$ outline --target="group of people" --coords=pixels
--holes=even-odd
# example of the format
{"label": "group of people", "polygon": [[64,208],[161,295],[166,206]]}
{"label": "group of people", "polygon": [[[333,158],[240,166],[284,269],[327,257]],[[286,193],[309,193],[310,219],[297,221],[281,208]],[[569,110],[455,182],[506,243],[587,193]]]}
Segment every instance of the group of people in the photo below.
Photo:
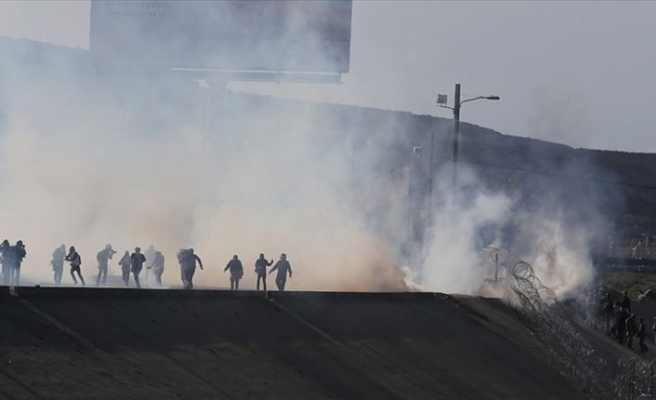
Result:
{"label": "group of people", "polygon": [[[142,253],[140,247],[136,247],[133,253],[126,251],[117,264],[121,267],[122,279],[125,286],[129,286],[131,274],[137,288],[141,287],[140,275],[148,258],[152,260],[150,265],[146,267],[146,279],[149,280],[152,271],[155,286],[161,286],[165,260],[163,254],[151,245],[148,251],[148,257]],[[74,283],[78,285],[78,278],[83,287],[85,283],[81,270],[82,258],[73,245],[66,254],[66,246],[62,245],[53,251],[51,263],[54,273],[54,282],[60,284],[62,279],[64,264],[67,260],[70,264],[70,273]],[[199,262],[202,270],[202,261],[194,254],[193,249],[182,249],[178,256],[182,272],[182,280],[185,288],[193,288],[191,281],[193,273],[188,271],[195,268],[195,260]],[[98,265],[98,274],[96,280],[96,286],[106,285],[109,263],[117,252],[113,249],[111,244],[107,244],[104,248],[97,253],[96,258]],[[189,257],[180,255],[189,253],[193,262],[190,267]]]}
{"label": "group of people", "polygon": [[[118,261],[121,271],[123,284],[129,287],[131,275],[137,288],[141,287],[140,275],[146,265],[146,281],[154,280],[154,285],[158,287],[162,286],[162,277],[165,267],[165,256],[151,245],[144,255],[141,251],[141,247],[136,247],[133,253],[126,251]],[[292,268],[284,252],[275,264],[273,259],[267,260],[264,254],[260,254],[254,265],[257,278],[256,289],[267,291],[267,275],[277,272],[275,282],[278,289],[284,292],[288,277],[292,278]],[[81,269],[82,257],[74,246],[70,246],[67,252],[66,247],[63,243],[53,251],[50,264],[54,273],[54,282],[61,285],[65,262],[70,263],[70,274],[74,284],[86,285]],[[0,258],[5,285],[12,286],[19,285],[20,265],[26,254],[25,247],[20,240],[12,247],[6,239],[0,246]],[[195,253],[193,248],[179,250],[177,254],[177,260],[180,267],[180,276],[184,289],[193,289],[193,278],[197,267],[203,270],[203,263],[199,256]],[[118,251],[108,244],[96,254],[98,273],[96,277],[96,286],[102,286],[106,284],[110,261]],[[244,275],[243,264],[236,254],[225,267],[224,272],[230,271],[230,290],[238,290],[240,281]],[[273,265],[272,269],[266,269]]]}
{"label": "group of people", "polygon": [[[260,254],[258,259],[255,262],[255,272],[257,276],[256,290],[260,291],[260,283],[262,283],[263,291],[267,291],[266,279],[267,275],[277,271],[276,284],[279,291],[284,291],[286,286],[287,276],[292,277],[292,269],[285,253],[282,253],[280,258],[267,274],[267,267],[273,265],[274,260],[267,261],[264,254]],[[228,262],[223,272],[230,271],[230,282],[231,290],[239,290],[239,282],[243,277],[244,273],[243,266],[237,255],[234,255],[232,259]]]}
{"label": "group of people", "polygon": [[12,246],[6,238],[0,245],[0,261],[2,265],[2,273],[4,286],[18,286],[20,281],[20,272],[23,259],[26,257],[26,249],[22,240],[19,240]]}
{"label": "group of people", "polygon": [[[638,338],[640,352],[643,354],[649,350],[645,343],[646,333],[646,326],[643,316],[636,319],[636,315],[631,312],[631,302],[625,290],[621,301],[613,302],[609,293],[605,292],[601,300],[601,310],[605,317],[606,321],[607,335],[615,339],[620,345],[626,345],[629,349],[633,349],[633,341],[634,337]],[[653,329],[656,330],[656,318]]]}

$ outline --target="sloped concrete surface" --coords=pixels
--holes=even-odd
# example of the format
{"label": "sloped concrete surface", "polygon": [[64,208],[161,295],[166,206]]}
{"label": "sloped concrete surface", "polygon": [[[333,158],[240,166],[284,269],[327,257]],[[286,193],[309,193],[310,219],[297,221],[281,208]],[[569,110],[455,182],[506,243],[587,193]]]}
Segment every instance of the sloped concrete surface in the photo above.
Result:
{"label": "sloped concrete surface", "polygon": [[4,287],[0,289],[0,399],[411,399],[579,399],[583,397],[547,358],[544,350],[511,309],[496,299],[456,297],[426,293],[347,293],[271,292],[268,297],[256,292],[48,288],[19,288],[14,296]]}

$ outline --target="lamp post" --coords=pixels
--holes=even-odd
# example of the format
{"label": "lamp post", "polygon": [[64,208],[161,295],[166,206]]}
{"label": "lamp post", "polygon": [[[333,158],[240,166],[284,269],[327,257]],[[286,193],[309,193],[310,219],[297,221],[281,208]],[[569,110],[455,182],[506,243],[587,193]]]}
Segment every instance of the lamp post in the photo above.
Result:
{"label": "lamp post", "polygon": [[[459,153],[460,114],[460,111],[462,104],[477,100],[500,100],[500,97],[495,95],[485,96],[479,96],[463,100],[461,100],[461,86],[458,82],[455,86],[454,104],[452,108],[447,105],[447,95],[443,94],[438,95],[437,104],[441,107],[450,109],[453,111],[454,123],[453,133],[452,150],[452,184],[454,191],[457,183],[457,165]],[[432,181],[432,169],[431,171],[431,183]]]}

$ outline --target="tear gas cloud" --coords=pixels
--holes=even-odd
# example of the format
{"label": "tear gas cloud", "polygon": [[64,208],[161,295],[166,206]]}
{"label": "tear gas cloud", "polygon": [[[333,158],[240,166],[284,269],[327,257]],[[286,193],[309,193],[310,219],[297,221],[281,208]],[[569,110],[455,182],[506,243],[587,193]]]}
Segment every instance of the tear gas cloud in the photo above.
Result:
{"label": "tear gas cloud", "polygon": [[[598,183],[601,177],[606,180],[613,174],[599,166],[592,152],[578,153],[576,158],[556,157],[538,146],[529,151],[537,160],[538,169],[546,173],[485,166],[476,170],[465,160],[459,167],[456,196],[452,193],[451,168],[443,168],[438,179],[437,202],[444,205],[436,208],[435,223],[430,232],[423,265],[416,274],[424,285],[432,290],[474,293],[482,289],[482,282],[495,276],[494,263],[485,249],[503,249],[501,263],[509,267],[520,261],[527,262],[532,266],[537,277],[559,297],[577,296],[580,290],[589,289],[597,276],[593,263],[594,253],[606,239],[610,230],[611,215],[622,208],[622,198],[616,187],[609,187]],[[487,178],[496,175],[495,181],[506,180],[515,190],[492,190],[483,177],[479,176],[484,171]]]}
{"label": "tear gas cloud", "polygon": [[[287,252],[295,272],[288,288],[295,290],[351,290],[388,291],[421,289],[475,294],[486,276],[479,250],[489,244],[511,247],[517,256],[533,263],[544,282],[563,294],[591,279],[593,272],[589,256],[591,215],[572,221],[560,196],[545,197],[529,210],[518,196],[488,189],[473,171],[462,170],[458,202],[452,201],[447,168],[437,174],[435,218],[421,266],[407,265],[408,217],[406,162],[415,143],[408,143],[407,127],[390,112],[385,122],[371,127],[371,110],[287,101],[236,93],[215,82],[203,89],[193,80],[171,75],[132,76],[94,74],[85,64],[87,53],[23,43],[24,48],[1,62],[0,166],[4,172],[0,182],[0,218],[4,234],[11,240],[24,239],[28,253],[21,275],[31,282],[51,282],[50,260],[52,251],[61,244],[75,245],[82,256],[82,271],[88,280],[97,273],[95,254],[109,242],[120,254],[139,245],[144,250],[152,243],[167,258],[164,284],[179,285],[179,274],[175,254],[181,247],[194,247],[207,267],[194,278],[200,286],[223,287],[229,282],[222,269],[234,253],[239,255],[246,269],[242,288],[254,287],[253,262],[261,251],[270,259]],[[495,226],[494,240],[480,240],[483,226]],[[447,138],[450,124],[441,124],[438,136]],[[119,274],[115,258],[108,273]],[[513,234],[503,233],[506,226],[513,226]],[[533,190],[550,192],[549,185]]]}
{"label": "tear gas cloud", "polygon": [[[253,99],[217,90],[212,98],[219,114],[208,118],[203,106],[205,93],[191,82],[165,83],[151,80],[146,88],[134,82],[107,82],[99,86],[85,79],[66,83],[66,98],[39,85],[20,86],[22,97],[13,92],[2,139],[3,180],[0,212],[5,230],[14,240],[20,238],[29,245],[23,273],[25,277],[50,282],[48,266],[52,250],[60,244],[75,245],[83,256],[83,273],[95,275],[95,254],[108,242],[121,252],[138,246],[146,249],[152,242],[168,259],[164,282],[177,285],[179,277],[174,255],[180,247],[194,247],[208,267],[197,275],[198,284],[216,286],[228,280],[221,270],[234,253],[240,255],[246,267],[245,288],[254,277],[251,266],[260,251],[273,258],[286,251],[296,271],[290,286],[295,289],[372,290],[402,290],[405,286],[392,249],[368,230],[364,207],[357,199],[376,189],[371,184],[361,188],[375,162],[370,148],[348,149],[348,141],[333,143],[324,135],[345,136],[331,131],[333,124],[300,103],[290,107],[252,107]],[[184,115],[180,118],[170,118],[171,109]],[[122,95],[132,90],[143,94],[135,97]]]}

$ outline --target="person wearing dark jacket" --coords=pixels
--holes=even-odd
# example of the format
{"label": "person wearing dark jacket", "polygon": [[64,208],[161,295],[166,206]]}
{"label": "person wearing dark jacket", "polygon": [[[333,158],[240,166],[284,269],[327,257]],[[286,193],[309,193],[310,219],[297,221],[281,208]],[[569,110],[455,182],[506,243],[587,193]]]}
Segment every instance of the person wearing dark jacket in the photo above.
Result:
{"label": "person wearing dark jacket", "polygon": [[230,270],[230,280],[231,290],[239,290],[239,282],[243,275],[243,268],[242,264],[237,255],[234,255],[233,257],[225,267],[224,272]]}
{"label": "person wearing dark jacket", "polygon": [[273,258],[270,262],[266,260],[264,254],[260,254],[258,258],[255,263],[255,271],[257,275],[257,282],[256,287],[259,292],[260,288],[260,280],[263,285],[263,289],[266,293],[267,289],[266,282],[266,267],[273,265]]}
{"label": "person wearing dark jacket", "polygon": [[18,240],[12,248],[12,263],[10,271],[11,277],[11,286],[19,286],[20,282],[20,272],[23,259],[26,257],[26,250],[22,240]]}
{"label": "person wearing dark jacket", "polygon": [[70,273],[73,279],[75,285],[78,283],[75,275],[76,271],[82,284],[84,287],[85,282],[83,277],[81,273],[81,257],[76,250],[74,246],[71,246],[68,254],[65,258],[65,262],[66,261],[70,262],[71,270],[70,268]]}
{"label": "person wearing dark jacket", "polygon": [[630,303],[631,303],[626,290],[623,293],[623,298],[621,302],[621,307],[629,313],[631,312],[631,307]]}
{"label": "person wearing dark jacket", "polygon": [[137,288],[140,288],[139,274],[143,268],[143,266],[146,261],[146,257],[141,253],[141,247],[136,247],[134,252],[131,256],[131,270],[133,274],[135,283]]}
{"label": "person wearing dark jacket", "polygon": [[182,249],[178,252],[177,256],[181,269],[181,277],[183,284],[184,289],[193,289],[193,277],[195,273],[196,266],[197,262],[201,270],[203,270],[203,264],[201,260],[198,255],[196,255],[193,248],[188,249]]}
{"label": "person wearing dark jacket", "polygon": [[617,317],[616,330],[617,328],[617,340],[619,344],[623,345],[625,340],[626,330],[626,325],[627,313],[624,308],[620,307]]}
{"label": "person wearing dark jacket", "polygon": [[292,271],[290,263],[287,260],[287,255],[282,253],[279,260],[269,272],[270,274],[277,270],[276,283],[279,291],[284,291],[286,283],[287,278],[287,274],[289,274],[289,278],[292,278]]}
{"label": "person wearing dark jacket", "polygon": [[627,347],[632,350],[633,341],[633,337],[637,334],[638,328],[637,324],[636,323],[635,316],[634,314],[630,314],[630,315],[626,320],[626,329]]}

